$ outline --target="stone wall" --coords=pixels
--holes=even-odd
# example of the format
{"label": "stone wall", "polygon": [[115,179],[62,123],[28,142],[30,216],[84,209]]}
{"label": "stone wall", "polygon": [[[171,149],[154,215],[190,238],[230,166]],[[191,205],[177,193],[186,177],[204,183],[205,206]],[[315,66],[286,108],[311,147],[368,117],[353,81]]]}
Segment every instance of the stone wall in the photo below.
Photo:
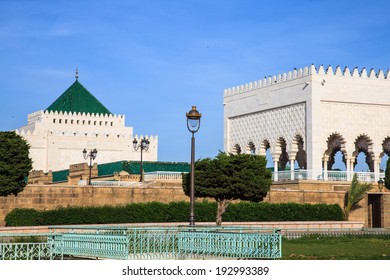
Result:
{"label": "stone wall", "polygon": [[[343,209],[344,205],[345,195],[350,185],[350,182],[336,181],[282,181],[278,182],[274,182],[269,193],[265,199],[266,202],[273,203],[285,203],[289,202],[317,204],[318,203],[333,204],[338,203]],[[368,200],[368,195],[381,195],[381,223],[383,227],[390,227],[390,192],[385,189],[381,192],[375,182],[371,190],[359,204],[357,209],[353,210],[350,214],[349,220],[354,221],[359,221],[364,222],[364,227],[372,227],[372,210]]]}
{"label": "stone wall", "polygon": [[28,185],[25,190],[16,196],[0,197],[0,226],[5,226],[4,218],[13,208],[33,208],[39,210],[47,210],[54,209],[58,207],[77,206],[92,206],[115,205],[124,205],[129,203],[133,203],[157,201],[168,203],[174,201],[187,201],[188,197],[183,194],[181,183],[171,183],[169,184],[150,184],[146,187],[117,187],[83,186],[51,185]]}
{"label": "stone wall", "polygon": [[[133,187],[74,186],[64,185],[28,185],[24,191],[16,196],[0,197],[0,226],[5,225],[4,218],[13,208],[34,208],[38,210],[47,210],[54,209],[60,206],[64,207],[71,206],[88,206],[121,205],[133,203],[159,201],[165,203],[176,201],[188,201],[189,199],[184,193],[182,189],[181,182],[155,182],[151,183],[146,183],[143,186]],[[316,182],[304,181],[298,182],[296,181],[292,183],[282,182],[273,184],[270,191],[264,201],[271,203],[285,203],[289,202],[314,204],[321,203],[331,204],[338,203],[343,207],[344,203],[345,193],[349,183],[335,182]],[[370,226],[369,218],[370,212],[367,195],[360,203],[360,208],[352,212],[350,216],[350,220],[364,222],[365,228]],[[390,227],[390,192],[378,192],[375,188],[370,194],[377,194],[381,195],[382,210],[382,223],[384,227]]]}

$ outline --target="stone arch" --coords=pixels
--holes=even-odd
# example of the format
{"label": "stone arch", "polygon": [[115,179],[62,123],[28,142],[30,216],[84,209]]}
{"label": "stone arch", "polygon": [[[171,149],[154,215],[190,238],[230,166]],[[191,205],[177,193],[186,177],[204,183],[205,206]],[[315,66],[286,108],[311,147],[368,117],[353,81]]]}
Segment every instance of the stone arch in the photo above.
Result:
{"label": "stone arch", "polygon": [[296,135],[293,140],[292,143],[292,152],[295,152],[295,159],[298,163],[299,168],[302,169],[306,169],[307,167],[307,157],[306,152],[304,149],[304,141],[302,136],[300,135]]}
{"label": "stone arch", "polygon": [[267,167],[273,167],[273,159],[272,155],[270,142],[266,139],[264,139],[260,144],[257,153],[258,154],[265,157],[267,161]]}
{"label": "stone arch", "polygon": [[380,154],[380,172],[384,172],[386,169],[387,161],[389,160],[390,156],[390,136],[388,136],[383,140],[382,145],[382,151]]}
{"label": "stone arch", "polygon": [[346,148],[346,142],[343,136],[339,133],[335,132],[330,135],[327,140],[327,149],[324,154],[325,162],[327,162],[327,169],[330,170],[335,162],[335,157],[336,153],[340,151],[342,154],[342,160],[346,165],[346,159],[347,155]]}
{"label": "stone arch", "polygon": [[241,154],[242,151],[240,146],[239,144],[235,144],[233,147],[232,152],[234,154]]}
{"label": "stone arch", "polygon": [[383,153],[382,151],[381,157],[383,157],[386,153],[390,158],[390,136],[386,137],[382,143]]}
{"label": "stone arch", "polygon": [[256,148],[253,142],[251,141],[250,141],[247,146],[246,149],[246,151],[248,154],[255,155],[256,151]]}
{"label": "stone arch", "polygon": [[267,151],[267,150],[271,148],[270,142],[266,139],[262,141],[260,145],[260,149],[259,154],[265,156]]}
{"label": "stone arch", "polygon": [[279,168],[281,168],[281,170],[284,170],[286,166],[286,165],[289,161],[289,156],[287,152],[287,147],[286,140],[282,137],[281,137],[277,140],[275,148],[275,153],[279,155]]}
{"label": "stone arch", "polygon": [[355,149],[352,155],[355,159],[353,165],[355,167],[357,163],[357,159],[358,155],[362,152],[366,155],[366,162],[369,168],[370,172],[374,172],[374,163],[373,159],[374,157],[373,146],[373,142],[370,138],[370,137],[365,134],[362,134],[356,138],[354,144]]}

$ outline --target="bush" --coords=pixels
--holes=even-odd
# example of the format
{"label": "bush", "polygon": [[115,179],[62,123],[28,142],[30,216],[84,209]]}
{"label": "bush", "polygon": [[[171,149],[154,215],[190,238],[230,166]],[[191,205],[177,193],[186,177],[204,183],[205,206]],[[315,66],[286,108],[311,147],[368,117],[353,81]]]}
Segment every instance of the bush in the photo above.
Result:
{"label": "bush", "polygon": [[225,221],[243,221],[247,222],[254,221],[320,221],[343,220],[343,213],[341,207],[337,204],[330,205],[322,204],[307,204],[287,203],[279,204],[257,203],[242,202],[230,205],[225,214]]}
{"label": "bush", "polygon": [[43,225],[43,221],[42,212],[40,212],[34,209],[30,208],[21,208],[19,209],[14,209],[6,215],[5,219],[6,225],[7,226],[32,226]]}
{"label": "bush", "polygon": [[385,186],[389,191],[390,189],[390,157],[389,157],[386,164],[385,175],[384,182]]}
{"label": "bush", "polygon": [[[133,223],[174,222],[187,222],[189,219],[189,209],[190,207],[188,202],[172,202],[168,204],[157,202],[151,202],[149,203],[137,203],[120,206],[80,207],[62,207],[52,210],[38,211],[34,209],[14,209],[6,216],[5,220],[7,226],[61,225],[72,224],[100,224]],[[330,205],[322,204],[310,205],[312,204],[300,204],[292,203],[278,204],[243,202],[230,204],[225,214],[225,222],[245,222],[268,221],[338,221],[343,220],[343,213],[341,207],[337,204]],[[206,201],[196,202],[195,209],[196,222],[215,222],[217,203],[204,200]]]}

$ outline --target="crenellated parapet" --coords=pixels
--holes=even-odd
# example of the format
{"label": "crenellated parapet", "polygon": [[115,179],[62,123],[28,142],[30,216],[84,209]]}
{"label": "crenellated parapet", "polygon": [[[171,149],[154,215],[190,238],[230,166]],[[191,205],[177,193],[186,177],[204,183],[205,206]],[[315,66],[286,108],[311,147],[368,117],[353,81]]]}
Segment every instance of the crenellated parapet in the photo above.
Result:
{"label": "crenellated parapet", "polygon": [[156,142],[158,138],[159,137],[155,136],[149,135],[151,136],[145,135],[139,135],[141,136],[136,135],[132,138],[134,138],[139,142],[144,138],[148,139],[151,142]]}
{"label": "crenellated parapet", "polygon": [[45,114],[50,115],[62,117],[62,116],[69,117],[88,117],[105,118],[114,119],[119,118],[123,118],[124,116],[125,115],[107,114],[100,114],[88,113],[82,112],[84,113],[76,112],[67,112],[49,111],[45,111],[41,110],[40,112],[44,112]]}
{"label": "crenellated parapet", "polygon": [[264,79],[255,81],[230,88],[224,90],[224,97],[229,96],[271,86],[277,84],[298,79],[304,77],[312,75],[337,76],[349,78],[351,77],[355,78],[374,79],[390,80],[390,68],[386,73],[380,69],[376,71],[372,68],[368,71],[364,66],[360,71],[358,67],[351,69],[347,67],[342,69],[339,65],[333,70],[332,65],[325,68],[322,64],[317,68],[313,65],[295,70],[285,73],[272,76],[264,77]]}
{"label": "crenellated parapet", "polygon": [[[82,112],[84,113],[75,112],[71,112],[45,111],[41,111],[42,121],[50,123],[63,123],[96,125],[96,124],[108,126],[124,126],[125,117],[124,115],[106,114],[97,114],[91,113],[93,114]],[[36,119],[36,116],[33,117]],[[30,121],[30,115],[29,118]]]}
{"label": "crenellated parapet", "polygon": [[42,110],[35,112],[28,115],[28,120],[27,125],[21,128],[21,130],[35,130],[40,128],[38,127],[44,125],[50,127],[50,130],[62,130],[60,131],[69,130],[84,130],[87,128],[90,133],[92,128],[92,130],[98,130],[97,127],[104,128],[121,128],[125,127],[125,115],[79,113],[51,111],[45,111]]}

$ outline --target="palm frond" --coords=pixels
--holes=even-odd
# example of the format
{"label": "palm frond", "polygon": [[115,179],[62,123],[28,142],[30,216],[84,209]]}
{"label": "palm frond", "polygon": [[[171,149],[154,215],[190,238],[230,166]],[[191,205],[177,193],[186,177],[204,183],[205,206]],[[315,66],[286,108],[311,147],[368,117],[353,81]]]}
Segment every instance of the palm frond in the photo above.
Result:
{"label": "palm frond", "polygon": [[346,201],[346,204],[344,208],[344,212],[346,220],[348,220],[349,216],[349,215],[351,211],[359,208],[359,202],[363,199],[365,195],[372,187],[372,185],[368,183],[360,183],[357,178],[357,174],[355,173],[352,180],[350,187],[348,190]]}

